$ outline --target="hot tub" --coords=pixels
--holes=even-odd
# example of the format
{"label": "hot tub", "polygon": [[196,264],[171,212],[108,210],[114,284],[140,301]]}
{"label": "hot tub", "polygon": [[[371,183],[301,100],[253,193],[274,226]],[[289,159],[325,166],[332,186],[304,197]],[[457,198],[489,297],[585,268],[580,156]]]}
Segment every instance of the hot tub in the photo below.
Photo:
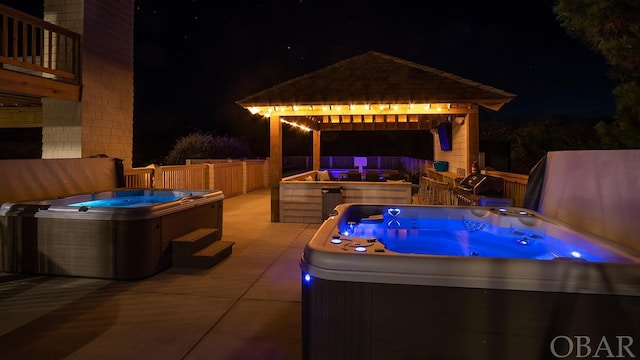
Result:
{"label": "hot tub", "polygon": [[0,216],[5,216],[8,230],[7,244],[3,244],[3,250],[13,249],[14,272],[105,278],[121,280],[137,279],[150,276],[172,265],[170,241],[199,228],[217,229],[215,236],[219,240],[222,234],[222,206],[224,197],[221,191],[134,189],[116,189],[112,191],[80,195],[57,199],[2,204]]}
{"label": "hot tub", "polygon": [[640,355],[640,253],[528,210],[518,208],[405,206],[343,204],[337,206],[334,215],[324,222],[306,246],[302,257],[303,349],[305,359],[525,359],[568,358],[592,356],[625,358]]}

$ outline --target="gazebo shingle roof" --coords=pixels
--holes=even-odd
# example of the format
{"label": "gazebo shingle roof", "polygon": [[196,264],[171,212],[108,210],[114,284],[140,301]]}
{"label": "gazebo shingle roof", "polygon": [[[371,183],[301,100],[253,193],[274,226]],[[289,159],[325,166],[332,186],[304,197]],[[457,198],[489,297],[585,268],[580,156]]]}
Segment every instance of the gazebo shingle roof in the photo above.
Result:
{"label": "gazebo shingle roof", "polygon": [[279,84],[237,101],[242,107],[310,104],[365,104],[388,103],[473,103],[496,110],[516,96],[516,95],[433,68],[421,65],[374,51],[365,53],[336,63],[326,67]]}

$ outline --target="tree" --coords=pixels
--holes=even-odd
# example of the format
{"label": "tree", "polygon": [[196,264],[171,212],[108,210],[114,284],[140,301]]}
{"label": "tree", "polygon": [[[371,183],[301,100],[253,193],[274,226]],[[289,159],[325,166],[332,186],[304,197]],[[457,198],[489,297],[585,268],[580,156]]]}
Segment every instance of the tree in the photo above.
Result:
{"label": "tree", "polygon": [[[523,174],[528,174],[535,164],[549,151],[596,149],[601,148],[600,142],[593,125],[596,122],[592,119],[575,119],[567,117],[548,115],[541,119],[536,118],[520,125],[502,121],[487,121],[480,124],[480,139],[482,143],[500,141],[509,143],[510,151],[510,168],[503,170]],[[587,124],[592,126],[584,126]]]}
{"label": "tree", "polygon": [[225,136],[216,136],[206,133],[197,132],[182,137],[177,140],[173,148],[165,159],[165,164],[185,164],[187,159],[211,159],[240,158],[250,156],[251,152],[249,147],[236,138]]}
{"label": "tree", "polygon": [[602,121],[597,124],[596,128],[604,146],[611,148],[640,148],[640,1],[636,0],[559,0],[553,8],[559,22],[565,29],[569,35],[581,40],[604,57],[611,67],[610,76],[619,83],[613,92],[616,97],[616,111],[613,122]]}

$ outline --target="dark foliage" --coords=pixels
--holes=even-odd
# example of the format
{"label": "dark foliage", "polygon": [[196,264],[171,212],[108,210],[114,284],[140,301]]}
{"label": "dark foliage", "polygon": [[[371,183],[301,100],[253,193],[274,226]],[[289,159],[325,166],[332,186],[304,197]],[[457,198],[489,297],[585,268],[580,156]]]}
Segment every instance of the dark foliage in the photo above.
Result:
{"label": "dark foliage", "polygon": [[206,133],[198,133],[200,132],[187,135],[178,139],[174,146],[165,159],[165,164],[170,165],[178,165],[185,164],[187,159],[214,159],[237,158],[242,158],[250,156],[251,152],[249,147],[236,138],[225,136],[216,136]]}
{"label": "dark foliage", "polygon": [[596,52],[603,56],[611,67],[610,76],[619,83],[613,92],[616,97],[616,112],[614,121],[608,122],[604,121],[599,123],[596,128],[604,146],[608,148],[640,148],[640,8],[640,3],[636,0],[621,0],[617,1],[597,0],[559,0],[553,9],[557,16],[558,20],[568,34],[584,42]]}
{"label": "dark foliage", "polygon": [[505,142],[509,143],[510,168],[496,170],[506,171],[523,174],[528,174],[535,164],[549,151],[600,149],[604,147],[596,130],[597,119],[578,119],[555,116],[548,116],[543,119],[517,124],[496,120],[481,122],[480,131],[480,142]]}

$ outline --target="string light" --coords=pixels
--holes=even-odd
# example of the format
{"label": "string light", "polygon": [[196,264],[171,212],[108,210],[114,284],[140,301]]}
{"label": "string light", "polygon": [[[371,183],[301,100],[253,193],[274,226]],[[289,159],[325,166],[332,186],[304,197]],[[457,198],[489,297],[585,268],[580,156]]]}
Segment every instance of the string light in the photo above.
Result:
{"label": "string light", "polygon": [[[450,103],[404,103],[400,104],[396,103],[380,103],[374,104],[367,103],[363,104],[338,104],[316,105],[307,104],[301,105],[253,106],[245,108],[253,114],[259,114],[268,117],[267,113],[277,113],[283,116],[289,113],[305,113],[309,115],[313,114],[317,115],[316,112],[322,112],[328,115],[328,113],[341,113],[347,110],[352,114],[367,114],[372,112],[389,113],[398,113],[402,111],[406,111],[411,114],[415,114],[423,111],[427,113],[449,111],[453,110],[456,104]],[[459,108],[473,110],[472,106],[463,103]]]}
{"label": "string light", "polygon": [[308,132],[312,131],[312,129],[306,126],[293,122],[282,119],[280,119],[281,123],[283,123],[299,129],[303,131]]}

